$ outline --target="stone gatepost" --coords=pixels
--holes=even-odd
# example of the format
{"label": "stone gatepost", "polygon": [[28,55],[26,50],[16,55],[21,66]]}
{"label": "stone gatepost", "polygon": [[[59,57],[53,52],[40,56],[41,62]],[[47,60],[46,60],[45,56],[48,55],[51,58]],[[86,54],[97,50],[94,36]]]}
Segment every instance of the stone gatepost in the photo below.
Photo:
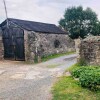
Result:
{"label": "stone gatepost", "polygon": [[25,60],[26,62],[30,62],[34,63],[35,55],[34,51],[35,53],[35,38],[33,33],[29,31],[24,30],[24,44],[25,56]]}
{"label": "stone gatepost", "polygon": [[80,38],[74,40],[75,42],[75,46],[77,57],[77,61],[81,60],[80,59],[80,47],[82,39]]}
{"label": "stone gatepost", "polygon": [[86,38],[87,39],[82,40],[80,47],[80,53],[79,51],[80,58],[85,60],[87,63],[87,64],[92,65],[99,65],[100,67],[100,36],[90,36]]}
{"label": "stone gatepost", "polygon": [[0,31],[0,60],[3,60],[4,58],[4,50],[2,38],[2,33]]}

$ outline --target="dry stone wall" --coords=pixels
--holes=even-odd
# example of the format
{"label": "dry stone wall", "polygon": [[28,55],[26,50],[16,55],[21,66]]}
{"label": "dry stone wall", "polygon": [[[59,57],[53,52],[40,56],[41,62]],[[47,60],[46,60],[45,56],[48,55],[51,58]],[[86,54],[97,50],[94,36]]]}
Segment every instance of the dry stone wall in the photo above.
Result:
{"label": "dry stone wall", "polygon": [[92,36],[90,37],[89,37],[83,40],[82,41],[80,45],[80,58],[85,60],[88,64],[93,65],[100,65],[100,36]]}

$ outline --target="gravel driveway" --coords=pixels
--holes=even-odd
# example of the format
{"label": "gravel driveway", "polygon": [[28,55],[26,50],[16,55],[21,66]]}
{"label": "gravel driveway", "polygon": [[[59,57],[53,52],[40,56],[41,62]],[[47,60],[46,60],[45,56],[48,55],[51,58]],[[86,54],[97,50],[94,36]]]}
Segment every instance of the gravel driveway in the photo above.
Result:
{"label": "gravel driveway", "polygon": [[65,70],[65,69],[69,67],[75,63],[76,63],[76,54],[72,54],[74,55],[63,56],[55,59],[49,60],[49,61],[38,64],[26,64],[22,62],[10,61],[1,61],[0,64],[0,100],[51,100],[51,96],[52,98],[50,91],[51,87],[55,81],[57,77],[61,76]]}

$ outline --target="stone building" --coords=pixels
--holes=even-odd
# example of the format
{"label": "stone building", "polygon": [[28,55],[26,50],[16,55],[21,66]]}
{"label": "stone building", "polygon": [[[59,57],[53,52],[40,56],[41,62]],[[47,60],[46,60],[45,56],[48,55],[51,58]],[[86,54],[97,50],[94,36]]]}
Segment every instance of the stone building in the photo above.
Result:
{"label": "stone building", "polygon": [[85,39],[81,41],[80,48],[80,53],[79,51],[80,58],[85,60],[88,64],[93,65],[100,65],[100,36],[90,36]]}
{"label": "stone building", "polygon": [[[24,60],[29,61],[33,61],[37,58],[35,57],[41,58],[41,56],[43,56],[58,53],[64,53],[70,51],[74,51],[75,49],[74,45],[74,41],[69,38],[67,33],[64,31],[60,29],[60,28],[53,24],[42,23],[38,22],[28,21],[16,19],[8,18],[10,19],[5,20],[0,26],[2,29],[3,33],[2,38],[3,36],[4,55],[4,58],[7,59]],[[7,23],[8,21],[8,25]]]}
{"label": "stone building", "polygon": [[3,48],[4,50],[3,45],[2,36],[2,32],[0,28],[0,60],[4,59],[3,58]]}

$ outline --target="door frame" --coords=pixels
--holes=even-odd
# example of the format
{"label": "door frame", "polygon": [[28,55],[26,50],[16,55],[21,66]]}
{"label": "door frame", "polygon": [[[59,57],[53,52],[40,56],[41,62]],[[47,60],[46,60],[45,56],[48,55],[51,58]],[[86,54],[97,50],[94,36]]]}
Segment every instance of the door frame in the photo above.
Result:
{"label": "door frame", "polygon": [[[25,61],[25,45],[24,45],[24,30],[18,27],[10,27],[12,31],[13,30],[13,28],[16,28],[22,30],[23,33],[22,34],[23,34],[23,37],[14,37],[13,33],[11,34],[12,35],[12,38],[9,37],[7,38],[4,36],[4,31],[2,37],[3,37],[3,45],[4,45],[4,58],[5,60]],[[16,50],[16,45],[17,44],[16,41],[17,41],[18,38],[22,38],[23,40],[22,41],[23,41],[23,59],[19,59],[19,58],[17,58],[17,55],[16,52],[17,50]],[[12,46],[13,49],[12,48],[13,52],[12,52],[13,53],[13,56],[10,58],[10,57],[7,57],[7,55],[5,54],[5,48],[6,48],[5,41],[7,39],[9,40],[9,39],[12,39],[12,44],[8,46]],[[13,41],[13,37],[17,40]],[[9,32],[6,33],[9,34]],[[6,30],[6,28],[4,30]],[[17,34],[16,32],[15,34]],[[13,43],[14,42],[14,43]]]}

